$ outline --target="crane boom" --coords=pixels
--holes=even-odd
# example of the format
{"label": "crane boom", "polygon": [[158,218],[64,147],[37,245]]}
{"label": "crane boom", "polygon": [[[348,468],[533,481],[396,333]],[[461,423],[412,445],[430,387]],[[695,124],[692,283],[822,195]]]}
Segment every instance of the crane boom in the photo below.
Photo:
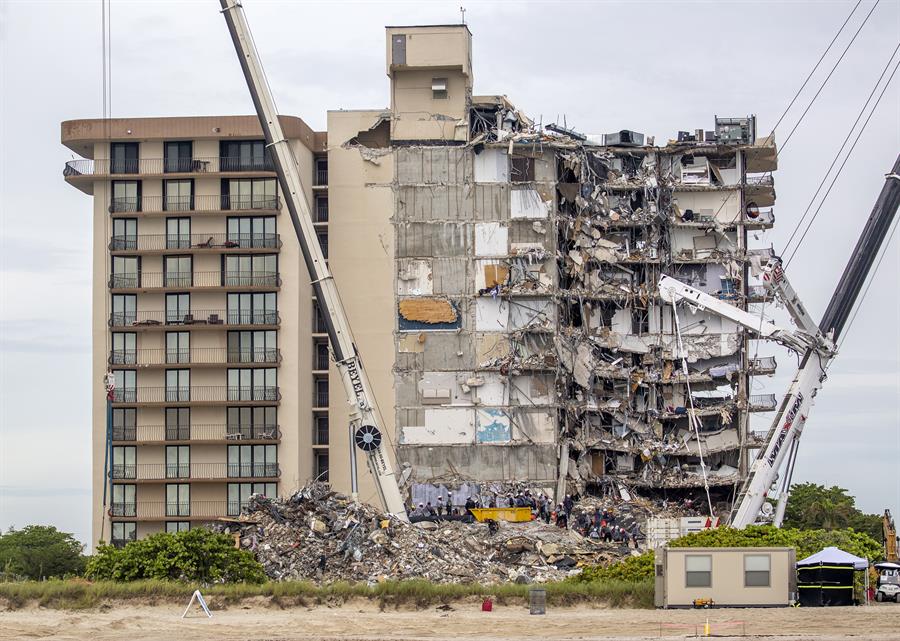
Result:
{"label": "crane boom", "polygon": [[[782,299],[799,329],[795,332],[786,330],[666,276],[660,278],[659,289],[662,299],[673,304],[682,301],[734,320],[761,338],[768,338],[778,341],[801,354],[800,364],[787,393],[778,409],[766,439],[766,445],[752,465],[739,495],[731,526],[742,528],[755,522],[768,493],[788,452],[795,452],[814,398],[823,385],[828,367],[836,354],[835,344],[846,323],[883,242],[887,238],[900,202],[900,156],[898,156],[876,202],[820,324],[815,325],[784,276],[780,260],[770,261],[766,271],[766,285]],[[783,516],[786,500],[783,496],[777,511]]]}
{"label": "crane boom", "polygon": [[380,500],[386,511],[404,520],[408,518],[393,467],[382,440],[382,429],[374,397],[334,280],[329,270],[316,236],[315,229],[305,197],[298,163],[283,132],[273,98],[241,4],[236,0],[220,0],[221,7],[252,98],[278,178],[320,308],[334,359],[346,393],[350,410],[351,484],[355,500],[357,493],[356,469],[354,443],[365,452]]}

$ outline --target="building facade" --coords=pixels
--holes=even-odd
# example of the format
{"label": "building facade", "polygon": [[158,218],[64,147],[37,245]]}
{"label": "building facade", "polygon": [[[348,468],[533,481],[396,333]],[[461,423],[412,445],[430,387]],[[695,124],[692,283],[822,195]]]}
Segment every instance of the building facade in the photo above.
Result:
{"label": "building facade", "polygon": [[[558,493],[636,490],[692,493],[707,483],[725,501],[748,470],[748,453],[757,443],[749,426],[750,411],[774,409],[774,399],[753,394],[752,376],[774,372],[774,361],[752,357],[751,343],[739,328],[708,313],[663,305],[655,289],[663,272],[748,309],[764,299],[752,273],[770,250],[751,247],[752,233],[772,226],[774,142],[755,135],[755,118],[716,119],[712,131],[683,132],[663,147],[630,130],[597,136],[535,125],[504,96],[473,94],[471,33],[465,25],[387,27],[386,50],[391,103],[387,109],[328,111],[327,134],[312,132],[299,118],[281,117],[307,184],[306,195],[372,385],[403,487],[415,500],[443,488],[526,480]],[[286,493],[315,477],[349,491],[347,408],[295,237],[255,117],[88,120],[63,122],[63,143],[86,159],[66,164],[67,182],[94,196],[94,537],[120,541],[236,513],[251,492]],[[111,488],[104,481],[108,407],[102,377],[111,370],[117,383],[111,402]],[[361,472],[360,497],[375,500],[370,477]]]}

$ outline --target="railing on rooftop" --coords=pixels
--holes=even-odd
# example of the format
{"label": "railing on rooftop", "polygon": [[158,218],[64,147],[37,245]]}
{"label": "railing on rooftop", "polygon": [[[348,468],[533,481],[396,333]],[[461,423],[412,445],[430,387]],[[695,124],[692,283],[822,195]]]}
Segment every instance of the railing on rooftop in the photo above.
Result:
{"label": "railing on rooftop", "polygon": [[79,159],[66,162],[63,173],[65,177],[118,175],[193,174],[256,172],[274,172],[274,162],[269,158],[220,157],[216,156],[187,159],[142,158],[136,159]]}

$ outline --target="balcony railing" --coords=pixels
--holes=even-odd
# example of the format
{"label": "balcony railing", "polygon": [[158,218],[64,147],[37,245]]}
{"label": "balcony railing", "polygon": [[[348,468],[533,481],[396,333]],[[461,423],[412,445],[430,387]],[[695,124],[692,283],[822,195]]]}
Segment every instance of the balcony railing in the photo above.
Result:
{"label": "balcony railing", "polygon": [[751,373],[761,374],[762,373],[771,373],[776,370],[777,364],[774,357],[760,357],[751,359],[750,364],[750,369]]}
{"label": "balcony railing", "polygon": [[237,364],[241,363],[258,364],[280,363],[281,359],[280,349],[274,348],[233,349],[221,348],[199,348],[171,349],[160,348],[154,349],[113,350],[109,353],[108,362],[112,365],[138,365],[142,366],[157,365],[188,364]]}
{"label": "balcony railing", "polygon": [[209,479],[240,478],[274,478],[280,476],[280,469],[277,463],[265,463],[233,464],[222,462],[213,463],[190,463],[178,464],[156,463],[142,463],[126,465],[112,465],[113,479],[136,480]]}
{"label": "balcony railing", "polygon": [[774,225],[775,220],[774,211],[771,209],[757,211],[754,216],[749,213],[745,213],[744,220],[747,225],[758,225],[769,226]]}
{"label": "balcony railing", "polygon": [[317,168],[315,174],[315,186],[328,186],[328,168]]}
{"label": "balcony railing", "polygon": [[186,313],[171,311],[152,310],[148,311],[124,312],[115,312],[110,315],[109,322],[110,327],[172,326],[211,325],[252,325],[273,326],[280,324],[280,317],[276,311],[264,311],[242,310],[236,311],[214,310],[197,310]]}
{"label": "balcony railing", "polygon": [[748,288],[748,297],[751,301],[760,302],[772,299],[772,294],[765,285],[750,285]]}
{"label": "balcony railing", "polygon": [[145,425],[118,427],[113,426],[113,440],[122,441],[160,442],[173,441],[230,441],[253,440],[277,440],[282,436],[278,424],[195,424],[193,425]]}
{"label": "balcony railing", "polygon": [[227,172],[274,172],[274,164],[270,158],[216,157],[201,157],[188,159],[141,158],[137,159],[79,159],[66,162],[63,173],[65,177],[148,174],[171,174],[176,173],[203,174]]}
{"label": "balcony railing", "polygon": [[328,392],[314,392],[313,399],[314,407],[329,407],[329,396]]}
{"label": "balcony railing", "polygon": [[203,287],[278,287],[281,285],[280,273],[268,271],[227,271],[163,272],[142,272],[111,275],[108,284],[110,289],[186,288]]}
{"label": "balcony railing", "polygon": [[774,186],[774,179],[771,173],[766,173],[764,174],[750,176],[746,176],[746,185],[751,186]]}
{"label": "balcony railing", "polygon": [[749,399],[749,407],[750,411],[772,411],[776,409],[777,405],[776,394],[758,394],[756,395],[751,395]]}
{"label": "balcony railing", "polygon": [[196,403],[255,402],[276,402],[282,400],[278,386],[194,386],[192,387],[153,387],[117,388],[113,393],[113,402],[118,403]]}
{"label": "balcony railing", "polygon": [[148,213],[190,211],[197,212],[206,212],[252,210],[273,211],[280,210],[281,206],[280,199],[276,196],[250,195],[204,195],[182,196],[150,196],[143,195],[127,197],[112,197],[109,208],[110,213],[131,213],[144,212]]}
{"label": "balcony railing", "polygon": [[206,249],[214,250],[233,249],[279,249],[282,245],[279,234],[237,234],[215,233],[213,234],[186,234],[182,235],[162,234],[148,234],[121,236],[112,236],[108,245],[109,251],[140,251]]}
{"label": "balcony railing", "polygon": [[139,501],[129,504],[119,504],[132,514],[115,514],[117,504],[113,504],[110,515],[114,517],[120,516],[133,517],[139,519],[160,519],[172,517],[214,518],[226,515],[227,501],[222,500],[218,501],[190,501],[178,502],[156,501]]}

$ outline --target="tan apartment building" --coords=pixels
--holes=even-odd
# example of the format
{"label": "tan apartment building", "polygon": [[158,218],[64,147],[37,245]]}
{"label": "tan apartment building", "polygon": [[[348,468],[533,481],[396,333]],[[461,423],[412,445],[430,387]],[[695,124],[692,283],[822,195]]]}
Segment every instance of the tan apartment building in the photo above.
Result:
{"label": "tan apartment building", "polygon": [[[514,480],[529,481],[555,493],[661,489],[693,494],[703,485],[698,457],[704,455],[716,498],[726,502],[748,469],[748,453],[757,444],[749,428],[749,412],[774,409],[774,399],[752,395],[752,376],[774,372],[774,360],[747,358],[749,342],[737,327],[707,313],[670,309],[654,291],[660,273],[673,275],[746,308],[763,299],[752,268],[770,250],[750,248],[752,231],[772,227],[774,142],[756,137],[754,118],[716,119],[713,131],[682,132],[663,147],[630,130],[595,137],[553,126],[539,128],[504,96],[473,94],[472,37],[466,25],[386,27],[389,108],[327,112],[327,134],[312,132],[299,118],[281,116],[307,184],[307,198],[381,410],[387,441],[404,491],[417,502],[440,492],[491,492]],[[254,116],[69,121],[63,124],[63,143],[86,159],[68,163],[65,180],[94,197],[94,533],[118,541],[236,513],[251,492],[288,493],[311,478],[327,479],[340,491],[349,491],[347,409],[298,247]],[[102,510],[106,403],[103,376],[110,369],[117,380],[112,406],[112,494]],[[376,501],[369,474],[360,472],[360,499]],[[675,312],[683,332],[683,351],[677,348]],[[700,418],[700,429],[690,428],[688,410]],[[688,377],[681,372],[682,351],[690,364]]]}

